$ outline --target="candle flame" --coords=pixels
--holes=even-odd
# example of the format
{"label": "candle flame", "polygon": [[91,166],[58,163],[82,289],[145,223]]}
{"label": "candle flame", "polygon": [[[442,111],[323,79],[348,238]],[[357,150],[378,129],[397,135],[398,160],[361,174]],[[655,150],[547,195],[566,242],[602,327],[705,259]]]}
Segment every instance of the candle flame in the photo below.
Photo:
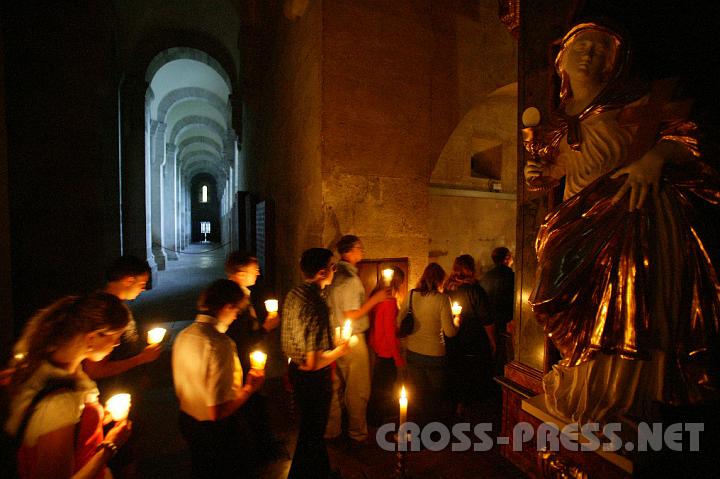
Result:
{"label": "candle flame", "polygon": [[404,384],[401,389],[400,398],[403,399],[407,399],[407,394]]}
{"label": "candle flame", "polygon": [[157,327],[152,329],[147,332],[148,342],[150,344],[155,344],[160,343],[163,339],[166,333],[166,329],[161,327]]}
{"label": "candle flame", "polygon": [[109,398],[106,404],[106,408],[110,413],[114,421],[119,421],[127,418],[131,403],[131,395],[127,393],[120,393]]}
{"label": "candle flame", "polygon": [[264,302],[264,303],[268,312],[277,312],[278,310],[278,300],[274,299],[269,299]]}

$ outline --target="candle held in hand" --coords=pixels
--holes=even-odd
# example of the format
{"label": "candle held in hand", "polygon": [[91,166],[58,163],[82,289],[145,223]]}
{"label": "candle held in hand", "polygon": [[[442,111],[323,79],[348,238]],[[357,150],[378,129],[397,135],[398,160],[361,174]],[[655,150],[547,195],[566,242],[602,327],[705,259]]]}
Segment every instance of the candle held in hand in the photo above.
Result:
{"label": "candle held in hand", "polygon": [[352,335],[352,323],[350,319],[346,319],[342,331],[342,339],[345,341],[349,341]]}
{"label": "candle held in hand", "polygon": [[147,332],[147,341],[149,345],[160,343],[163,339],[166,333],[166,328],[157,327],[157,328],[152,329]]}
{"label": "candle held in hand", "polygon": [[394,273],[393,269],[389,268],[382,270],[382,275],[386,286],[390,286],[390,284],[393,278],[394,274]]}
{"label": "candle held in hand", "polygon": [[261,351],[255,351],[250,354],[251,369],[264,370],[267,358],[267,354]]}
{"label": "candle held in hand", "polygon": [[267,312],[272,313],[274,313],[278,311],[278,300],[274,299],[269,299],[264,302]]}
{"label": "candle held in hand", "polygon": [[122,394],[117,394],[108,399],[106,403],[106,409],[109,411],[113,421],[120,421],[126,419],[128,416],[131,403],[131,395],[127,393],[120,393]]}

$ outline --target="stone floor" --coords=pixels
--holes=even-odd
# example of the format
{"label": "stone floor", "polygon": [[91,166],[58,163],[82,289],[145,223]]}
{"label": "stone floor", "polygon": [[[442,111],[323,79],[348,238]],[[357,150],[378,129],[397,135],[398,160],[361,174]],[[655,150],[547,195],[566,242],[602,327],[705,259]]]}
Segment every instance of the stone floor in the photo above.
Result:
{"label": "stone floor", "polygon": [[[166,271],[160,272],[157,283],[152,290],[144,293],[130,305],[141,331],[160,325],[166,327],[170,334],[165,351],[157,362],[143,366],[145,375],[149,380],[143,391],[142,401],[135,411],[134,435],[138,445],[139,466],[137,476],[143,478],[168,478],[181,479],[189,477],[189,460],[185,443],[180,436],[177,424],[178,405],[173,392],[170,364],[170,351],[174,335],[191,322],[194,315],[194,307],[199,291],[213,280],[223,277],[223,262],[226,251],[213,245],[192,245],[181,257],[181,261],[168,261]],[[414,478],[469,478],[484,477],[521,478],[526,476],[501,456],[496,447],[486,452],[452,452],[449,448],[436,452],[425,450],[407,453],[406,460],[408,474]],[[388,478],[393,476],[397,460],[395,453],[384,451],[377,445],[373,429],[369,445],[359,450],[340,443],[330,444],[329,450],[334,467],[338,468],[345,479],[362,478]],[[297,417],[291,398],[285,387],[284,360],[277,347],[275,351],[270,351],[268,362],[268,379],[264,391],[270,397],[272,423],[276,434],[287,442],[289,453],[293,452],[296,433]],[[499,431],[500,400],[491,400],[484,404],[477,404],[467,410],[467,419],[469,423],[493,422],[493,431]],[[268,479],[285,478],[290,466],[290,458],[272,464],[262,476]]]}

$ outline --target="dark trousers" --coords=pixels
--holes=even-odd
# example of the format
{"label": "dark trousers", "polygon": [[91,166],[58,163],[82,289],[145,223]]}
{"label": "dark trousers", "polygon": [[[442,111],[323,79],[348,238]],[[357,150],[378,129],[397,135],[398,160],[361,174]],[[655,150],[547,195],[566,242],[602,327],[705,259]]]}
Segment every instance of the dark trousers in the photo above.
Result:
{"label": "dark trousers", "polygon": [[268,399],[261,390],[254,393],[241,408],[240,411],[249,427],[250,436],[255,445],[261,461],[268,453],[273,452],[273,449],[278,447],[279,442],[273,433],[271,428],[268,407]]}
{"label": "dark trousers", "polygon": [[289,377],[293,387],[295,400],[300,414],[300,424],[297,443],[288,479],[326,478],[330,471],[329,457],[323,437],[327,423],[332,395],[332,385],[331,368],[327,367],[317,371],[300,371],[295,363],[291,363],[289,369]]}
{"label": "dark trousers", "polygon": [[188,444],[191,457],[191,476],[196,479],[227,478],[258,478],[255,466],[255,453],[247,434],[247,428],[240,414],[236,413],[218,421],[199,421],[181,411],[179,419],[180,430],[183,437]]}
{"label": "dark trousers", "polygon": [[408,413],[408,421],[415,422],[422,425],[435,421],[446,421],[449,417],[449,399],[446,392],[447,384],[447,362],[445,356],[429,356],[409,351],[407,352],[408,378],[413,389],[413,409],[415,414]]}
{"label": "dark trousers", "polygon": [[397,415],[398,411],[396,396],[395,385],[397,378],[397,370],[394,358],[389,358],[377,357],[374,365],[372,377],[371,395],[368,404],[368,422],[375,427],[391,421],[393,417]]}

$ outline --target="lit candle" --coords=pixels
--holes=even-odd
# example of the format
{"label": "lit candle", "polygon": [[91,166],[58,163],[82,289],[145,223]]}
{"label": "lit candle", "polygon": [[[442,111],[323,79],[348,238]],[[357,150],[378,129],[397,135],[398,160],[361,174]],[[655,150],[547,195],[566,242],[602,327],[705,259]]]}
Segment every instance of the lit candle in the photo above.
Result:
{"label": "lit candle", "polygon": [[267,356],[267,354],[261,351],[255,351],[250,354],[251,368],[258,370],[263,370],[265,367]]}
{"label": "lit candle", "polygon": [[349,341],[352,335],[352,323],[350,319],[346,319],[346,320],[342,329],[342,339],[345,341]]}
{"label": "lit candle", "polygon": [[462,310],[462,306],[459,305],[458,302],[453,302],[452,306],[451,307],[452,313],[454,316],[458,316],[461,314]]}
{"label": "lit candle", "polygon": [[269,299],[264,302],[267,312],[272,313],[276,313],[278,310],[278,300],[274,299]]}
{"label": "lit candle", "polygon": [[149,345],[160,343],[163,339],[166,333],[166,328],[157,327],[157,328],[152,329],[147,332],[147,341]]}
{"label": "lit candle", "polygon": [[122,394],[117,394],[108,399],[106,404],[106,408],[110,413],[112,420],[117,422],[126,419],[128,416],[131,403],[131,395],[127,393],[120,393]]}
{"label": "lit candle", "polygon": [[399,401],[400,410],[399,411],[400,414],[399,419],[399,428],[407,421],[407,417],[408,399],[405,387],[403,384],[401,391]]}
{"label": "lit candle", "polygon": [[390,284],[393,278],[394,273],[393,269],[389,268],[382,270],[382,273],[384,280],[386,286],[390,286]]}

